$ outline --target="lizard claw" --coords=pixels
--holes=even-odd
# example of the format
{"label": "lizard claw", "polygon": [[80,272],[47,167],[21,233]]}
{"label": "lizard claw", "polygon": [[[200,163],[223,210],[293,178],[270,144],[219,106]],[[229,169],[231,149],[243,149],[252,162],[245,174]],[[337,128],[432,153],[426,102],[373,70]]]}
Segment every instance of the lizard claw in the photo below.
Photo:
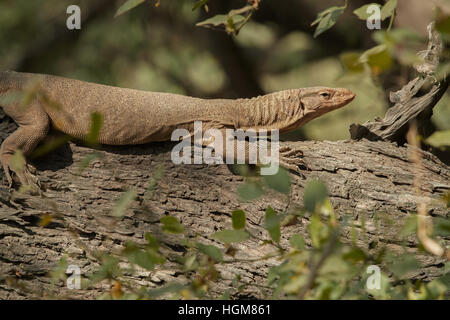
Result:
{"label": "lizard claw", "polygon": [[17,172],[16,173],[22,186],[24,187],[25,191],[30,192],[32,195],[41,194],[41,186],[40,182],[38,178],[35,174],[36,170],[32,165],[26,164],[23,169]]}
{"label": "lizard claw", "polygon": [[301,166],[305,167],[308,169],[310,169],[305,162],[301,157],[303,157],[303,152],[299,149],[291,149],[293,148],[286,146],[284,146],[279,149],[280,156],[279,154],[279,164],[284,167],[297,173],[303,177],[305,177],[302,173],[300,169]]}
{"label": "lizard claw", "polygon": [[2,165],[5,173],[9,188],[12,188],[13,184],[13,180],[10,172],[14,172],[19,180],[20,183],[23,188],[23,191],[28,192],[33,195],[42,194],[40,182],[36,175],[36,170],[34,166],[26,164],[19,170],[12,170],[8,164],[3,163]]}
{"label": "lizard claw", "polygon": [[292,149],[291,147],[287,146],[282,146],[284,147],[280,147],[279,151],[281,156],[289,157],[293,155],[298,155],[303,156],[303,151],[299,149]]}
{"label": "lizard claw", "polygon": [[11,176],[9,166],[5,165],[7,164],[2,164],[6,179],[7,179],[8,184],[8,188],[10,188],[11,189],[13,184],[13,180]]}

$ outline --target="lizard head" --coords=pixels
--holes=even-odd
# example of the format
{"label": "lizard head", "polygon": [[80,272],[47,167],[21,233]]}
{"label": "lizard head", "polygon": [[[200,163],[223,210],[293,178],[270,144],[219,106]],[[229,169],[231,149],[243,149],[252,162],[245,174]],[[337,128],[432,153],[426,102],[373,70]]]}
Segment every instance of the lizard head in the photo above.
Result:
{"label": "lizard head", "polygon": [[300,127],[313,119],[318,117],[324,114],[347,105],[355,98],[355,94],[350,90],[342,88],[312,87],[308,88],[297,89],[298,96],[296,98],[296,109],[299,112],[295,112],[290,116],[295,121],[291,121],[288,126],[280,129],[283,131],[289,131]]}
{"label": "lizard head", "polygon": [[300,97],[300,101],[303,107],[304,112],[304,116],[305,116],[311,119],[319,116],[344,106],[351,102],[355,98],[355,94],[351,91],[347,89],[343,88],[335,88],[317,87],[312,88],[306,88],[301,91]]}

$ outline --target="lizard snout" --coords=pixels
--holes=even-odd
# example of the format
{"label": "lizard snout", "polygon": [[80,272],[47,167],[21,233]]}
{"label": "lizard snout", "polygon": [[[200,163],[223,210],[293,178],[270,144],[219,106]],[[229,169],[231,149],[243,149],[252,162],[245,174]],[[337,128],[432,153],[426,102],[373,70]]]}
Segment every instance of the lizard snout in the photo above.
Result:
{"label": "lizard snout", "polygon": [[353,101],[356,96],[357,95],[350,90],[345,88],[342,88],[341,91],[341,95],[343,99],[349,103],[349,102]]}

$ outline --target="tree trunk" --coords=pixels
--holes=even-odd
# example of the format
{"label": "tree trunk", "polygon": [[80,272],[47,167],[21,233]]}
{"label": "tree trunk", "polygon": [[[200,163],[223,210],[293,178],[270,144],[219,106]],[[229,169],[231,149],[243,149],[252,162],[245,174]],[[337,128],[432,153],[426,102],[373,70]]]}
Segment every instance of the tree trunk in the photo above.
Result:
{"label": "tree trunk", "polygon": [[[8,283],[0,283],[0,298],[29,298],[49,294],[51,287],[48,274],[66,253],[70,264],[79,265],[84,275],[89,274],[98,264],[89,252],[97,250],[114,252],[129,239],[141,244],[145,232],[149,232],[163,241],[165,252],[178,253],[184,249],[178,245],[177,237],[161,234],[159,219],[165,215],[172,215],[178,218],[186,228],[189,236],[197,236],[200,242],[222,246],[208,236],[215,232],[231,226],[231,211],[240,208],[246,211],[250,230],[261,238],[269,238],[262,225],[265,208],[269,205],[279,212],[286,212],[302,205],[303,187],[308,179],[316,178],[326,182],[333,206],[341,219],[346,215],[358,225],[366,220],[366,235],[359,229],[359,238],[365,246],[377,249],[377,244],[387,244],[394,250],[402,245],[398,234],[409,214],[416,211],[417,199],[412,186],[414,173],[407,156],[412,147],[399,147],[392,142],[343,141],[339,142],[297,142],[290,145],[302,148],[311,171],[304,171],[306,179],[292,174],[292,188],[290,196],[271,192],[259,199],[248,203],[241,202],[236,193],[237,187],[243,183],[243,178],[230,172],[226,165],[174,165],[170,160],[171,144],[152,144],[147,146],[112,147],[100,152],[104,160],[96,160],[78,176],[80,162],[92,150],[70,143],[35,162],[45,191],[45,197],[30,196],[9,191],[4,185],[0,187],[0,274],[8,277]],[[449,213],[437,199],[449,189],[450,169],[430,153],[422,152],[424,166],[422,187],[432,215],[448,218]],[[268,268],[278,262],[272,259],[265,262],[228,264],[222,271],[223,280],[213,290],[218,294],[230,287],[234,274],[241,274],[243,279],[256,285],[247,287],[245,294],[250,297],[262,297],[264,291],[257,285],[264,285]],[[129,280],[147,286],[159,286],[172,281],[183,281],[183,276],[176,264],[171,262],[161,270],[157,270],[145,279],[146,272],[130,275]],[[126,189],[136,188],[138,196],[119,223],[110,215],[115,202]],[[441,272],[444,260],[418,252],[424,267],[414,277],[431,280]],[[252,239],[239,245],[237,258],[250,259],[260,258],[271,249]],[[282,228],[282,246],[295,233],[306,234],[305,220],[301,219],[295,224]],[[65,295],[92,298],[98,296],[100,288],[86,291],[70,290],[58,285],[55,290],[59,297]],[[152,195],[144,193],[156,166],[164,163],[165,173]],[[57,215],[47,227],[39,226],[40,218],[48,214]],[[417,240],[411,237],[407,245],[416,253]],[[345,229],[344,238],[350,238],[349,229]]]}

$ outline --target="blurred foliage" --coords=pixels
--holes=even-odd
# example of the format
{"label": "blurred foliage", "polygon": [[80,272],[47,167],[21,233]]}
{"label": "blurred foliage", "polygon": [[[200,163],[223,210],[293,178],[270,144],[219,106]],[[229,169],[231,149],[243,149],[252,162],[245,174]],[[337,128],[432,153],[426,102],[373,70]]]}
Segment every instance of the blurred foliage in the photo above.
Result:
{"label": "blurred foliage", "polygon": [[[268,205],[263,225],[268,234],[262,237],[256,236],[247,228],[245,211],[241,210],[233,211],[231,224],[232,228],[219,231],[209,236],[208,244],[199,242],[197,236],[189,236],[179,220],[172,216],[165,216],[159,220],[162,233],[179,235],[171,244],[184,249],[166,256],[163,249],[164,235],[159,234],[160,239],[149,233],[145,233],[145,243],[127,242],[122,250],[113,254],[101,252],[90,252],[99,262],[99,267],[90,274],[81,279],[82,289],[89,289],[99,283],[110,283],[110,291],[103,294],[99,299],[146,299],[169,298],[175,299],[210,298],[229,298],[231,294],[238,294],[254,283],[247,283],[240,274],[236,274],[229,290],[219,297],[212,293],[215,283],[222,281],[222,267],[236,263],[253,263],[270,259],[279,262],[268,271],[266,283],[260,284],[264,298],[287,299],[433,299],[448,299],[450,280],[449,267],[444,268],[441,276],[432,282],[424,283],[419,280],[411,280],[421,265],[414,255],[407,253],[406,240],[417,231],[417,215],[412,215],[398,231],[398,243],[404,243],[403,252],[393,251],[388,244],[378,243],[375,248],[364,244],[359,239],[364,238],[367,222],[363,221],[358,229],[344,217],[337,217],[331,205],[326,186],[321,181],[309,180],[305,187],[303,207],[294,213],[278,213]],[[184,275],[187,281],[168,283],[160,288],[136,287],[128,282],[127,278],[131,273],[164,269],[169,261],[176,262],[169,267]],[[245,241],[252,241],[262,248],[269,246],[273,248],[260,259],[249,260],[245,259],[246,254],[238,249],[238,244]],[[293,218],[302,220],[306,225],[307,235],[293,234],[288,242],[280,243],[281,233]],[[50,274],[53,284],[58,285],[68,280],[65,272],[69,258],[65,256]],[[434,218],[435,236],[447,237],[450,233],[448,220]],[[120,220],[127,208],[120,200],[112,214]],[[350,229],[353,239],[350,243],[341,241],[338,235]],[[393,225],[388,214],[383,223]],[[211,239],[224,243],[219,245]]]}
{"label": "blurred foliage", "polygon": [[[230,86],[236,81],[224,58],[219,57],[220,52],[208,38],[215,36],[214,31],[203,30],[194,25],[218,14],[227,16],[226,12],[212,12],[214,1],[131,1],[139,5],[115,18],[115,14],[127,1],[80,1],[82,16],[81,31],[68,31],[65,26],[66,8],[71,2],[67,0],[5,0],[0,3],[0,69],[55,74],[94,82],[146,90],[170,92],[206,97],[236,97]],[[285,136],[290,139],[322,139],[335,140],[349,138],[348,128],[351,123],[361,123],[383,115],[388,105],[378,79],[374,75],[390,66],[398,70],[397,60],[409,62],[411,50],[401,52],[395,51],[393,43],[398,43],[400,48],[411,40],[395,38],[398,33],[394,27],[389,38],[380,33],[376,40],[388,48],[367,60],[372,66],[371,72],[350,64],[344,47],[341,56],[329,56],[311,34],[299,29],[287,32],[280,32],[280,27],[275,24],[263,24],[251,17],[233,39],[239,49],[239,59],[243,59],[257,77],[257,85],[267,92],[305,86],[345,86],[357,93],[357,97],[352,104],[313,121],[299,131]],[[434,122],[439,130],[450,129],[449,99],[445,97],[435,109]],[[251,14],[255,16],[264,5],[262,1],[249,4],[253,9],[239,13],[244,17]],[[391,57],[390,63],[377,70],[376,61],[385,59],[380,54]],[[357,17],[338,20],[338,27]],[[367,48],[361,48],[360,52],[352,53],[361,55]],[[361,32],[365,26],[363,20],[360,24]],[[427,39],[420,39],[419,44],[424,44]]]}
{"label": "blurred foliage", "polygon": [[450,130],[446,130],[444,131],[438,131],[436,132],[426,139],[426,141],[428,144],[438,148],[450,147]]}
{"label": "blurred foliage", "polygon": [[[389,20],[388,29],[371,33],[373,38],[356,50],[341,49],[339,54],[328,54],[326,46],[321,46],[315,38],[323,36],[348,20],[344,18],[350,3],[330,7],[320,12],[313,24],[317,31],[293,30],[282,32],[279,25],[272,23],[265,24],[252,19],[266,0],[249,0],[245,6],[225,12],[210,12],[216,0],[184,1],[154,1],[146,0],[110,1],[79,1],[82,12],[82,31],[68,31],[65,25],[66,9],[73,1],[59,0],[5,0],[0,3],[0,70],[11,69],[21,71],[55,74],[94,82],[146,90],[171,92],[206,97],[236,98],[232,84],[241,78],[228,63],[229,59],[243,61],[255,77],[256,86],[266,92],[309,86],[345,86],[357,93],[357,99],[349,106],[319,118],[302,128],[301,132],[306,138],[334,140],[348,138],[348,128],[351,123],[361,123],[383,115],[387,106],[381,77],[395,71],[400,73],[419,60],[415,53],[426,44],[426,40],[410,31],[393,27],[397,0],[388,0],[381,8],[382,20]],[[282,262],[270,269],[264,288],[272,290],[274,298],[337,299],[439,299],[448,297],[449,271],[448,262],[440,278],[428,283],[409,279],[408,275],[421,267],[415,257],[404,252],[391,252],[387,245],[378,244],[374,251],[356,240],[364,236],[365,225],[359,228],[361,235],[351,223],[334,213],[325,185],[318,181],[309,181],[305,189],[303,208],[290,213],[278,212],[267,205],[264,222],[267,233],[262,240],[248,229],[244,210],[233,211],[230,227],[210,235],[208,243],[200,243],[196,237],[188,236],[187,230],[176,217],[164,216],[159,221],[161,232],[175,237],[183,251],[176,256],[165,256],[161,241],[155,234],[146,233],[144,243],[127,242],[119,253],[92,252],[100,267],[82,281],[83,287],[88,288],[99,283],[109,283],[111,290],[100,298],[131,299],[212,297],[210,291],[215,282],[221,281],[220,266],[247,261],[237,249],[240,242],[251,241],[274,249],[259,261],[275,258]],[[150,272],[164,267],[168,261],[175,262],[188,281],[184,283],[169,283],[159,288],[136,288],[128,284],[126,275],[140,269]],[[248,201],[272,192],[279,192],[290,197],[290,177],[284,169],[274,176],[257,177],[247,176],[238,193],[242,199]],[[434,123],[438,129],[445,130],[428,138],[427,143],[438,147],[447,146],[450,126],[449,100],[446,96],[435,109]],[[217,35],[194,25],[226,31],[230,35],[233,57],[221,57],[222,51],[212,39]],[[135,201],[136,192],[128,189],[117,201],[111,215],[118,221],[125,216],[127,208]],[[283,228],[296,219],[306,223],[307,235],[294,234],[287,243],[280,244]],[[379,289],[368,289],[368,267],[376,265],[381,268]],[[413,216],[398,233],[402,241],[417,231],[417,217]],[[93,115],[88,143],[96,144],[102,120],[98,115]],[[52,281],[57,284],[66,279],[66,256],[51,274]],[[230,292],[223,292],[223,298],[242,291],[248,284],[237,273]],[[445,38],[450,34],[449,16],[437,15],[437,28]],[[449,222],[435,219],[435,236],[449,236]],[[163,169],[157,170],[149,182],[147,193],[152,194],[163,175]],[[355,237],[353,243],[343,243],[338,236],[350,227]],[[81,161],[80,172],[100,156],[94,152]],[[16,153],[14,163],[20,167],[26,165],[22,154]],[[365,18],[363,9],[356,8],[352,19]],[[41,225],[45,227],[52,217],[43,217]],[[295,139],[301,138],[297,132],[284,137]],[[447,195],[443,200],[448,207]],[[361,22],[361,32],[366,26]]]}

